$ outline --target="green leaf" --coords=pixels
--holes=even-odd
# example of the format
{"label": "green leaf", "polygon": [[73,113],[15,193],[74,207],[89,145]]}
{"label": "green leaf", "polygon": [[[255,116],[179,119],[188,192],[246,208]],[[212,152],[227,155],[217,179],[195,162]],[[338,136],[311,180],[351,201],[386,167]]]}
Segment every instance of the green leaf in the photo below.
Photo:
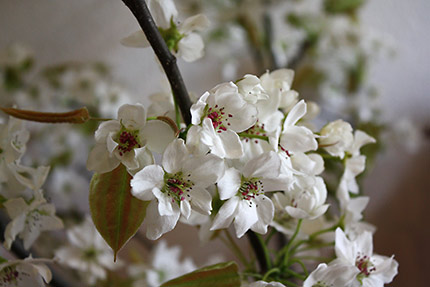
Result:
{"label": "green leaf", "polygon": [[130,185],[131,176],[121,163],[117,168],[110,172],[101,174],[94,174],[90,186],[89,200],[92,219],[97,229],[102,236],[113,250],[116,258],[117,253],[137,231],[145,217],[146,209],[149,202],[139,200],[130,193],[131,186]]}
{"label": "green leaf", "polygon": [[189,273],[177,278],[164,283],[161,287],[227,287],[237,287],[241,286],[240,276],[239,276],[237,264],[234,262],[224,262],[226,263],[221,263],[202,268]]}

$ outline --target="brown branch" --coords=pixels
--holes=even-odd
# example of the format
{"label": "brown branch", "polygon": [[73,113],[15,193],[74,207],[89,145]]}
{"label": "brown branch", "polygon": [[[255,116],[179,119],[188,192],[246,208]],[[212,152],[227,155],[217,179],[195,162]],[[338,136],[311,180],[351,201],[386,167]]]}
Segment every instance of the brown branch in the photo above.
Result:
{"label": "brown branch", "polygon": [[182,117],[184,121],[187,125],[191,123],[191,115],[190,111],[191,103],[187,90],[176,62],[176,57],[172,55],[158,29],[154,21],[146,4],[145,0],[123,0],[124,4],[128,7],[136,18],[146,37],[152,47],[164,70],[170,83],[173,95],[181,111]]}

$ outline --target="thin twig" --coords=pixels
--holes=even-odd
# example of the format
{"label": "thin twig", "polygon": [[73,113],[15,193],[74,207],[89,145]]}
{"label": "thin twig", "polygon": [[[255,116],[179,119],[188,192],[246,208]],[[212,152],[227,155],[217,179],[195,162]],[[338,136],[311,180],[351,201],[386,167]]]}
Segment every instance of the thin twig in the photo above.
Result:
{"label": "thin twig", "polygon": [[176,62],[176,57],[172,55],[157,27],[144,0],[123,0],[124,4],[128,7],[136,18],[146,37],[153,49],[163,68],[170,83],[174,98],[179,106],[184,121],[188,126],[191,122],[191,115],[190,111],[191,103],[186,87]]}

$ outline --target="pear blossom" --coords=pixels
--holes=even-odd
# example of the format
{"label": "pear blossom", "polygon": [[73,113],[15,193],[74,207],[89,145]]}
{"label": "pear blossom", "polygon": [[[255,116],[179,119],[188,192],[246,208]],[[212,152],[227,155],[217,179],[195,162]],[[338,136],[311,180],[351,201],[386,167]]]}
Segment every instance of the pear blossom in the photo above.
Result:
{"label": "pear blossom", "polygon": [[291,109],[286,118],[283,125],[283,129],[280,138],[279,144],[282,150],[293,153],[298,152],[306,152],[311,150],[315,150],[318,148],[318,144],[316,140],[316,137],[311,130],[303,126],[297,126],[296,124],[306,113],[306,104],[303,99]]}
{"label": "pear blossom", "polygon": [[222,158],[239,158],[243,156],[243,148],[238,133],[246,130],[250,128],[256,123],[257,117],[257,110],[255,106],[246,102],[238,91],[238,87],[233,82],[218,85],[209,92],[204,93],[197,102],[191,107],[192,121],[193,125],[188,132],[193,135],[189,141],[187,138],[187,143],[197,145],[202,144],[208,147],[212,153]]}
{"label": "pear blossom", "polygon": [[342,264],[336,264],[327,266],[325,263],[321,263],[306,279],[303,284],[303,287],[324,287],[328,286],[337,287],[352,287],[352,283],[355,279],[359,272],[354,266],[350,266]]}
{"label": "pear blossom", "polygon": [[64,227],[61,219],[55,216],[55,207],[51,204],[47,203],[40,191],[35,192],[35,196],[29,204],[22,198],[17,198],[11,199],[5,202],[4,205],[8,214],[12,220],[6,227],[5,234],[5,242],[4,244],[7,249],[10,249],[12,243],[18,234],[23,240],[24,248],[28,250],[34,242],[39,236],[42,231],[59,229]]}
{"label": "pear blossom", "polygon": [[246,74],[243,78],[239,79],[236,83],[237,86],[240,94],[244,97],[245,100],[255,105],[258,101],[262,100],[266,100],[270,98],[269,97],[263,87],[262,87],[260,79],[257,76],[249,74]]}
{"label": "pear blossom", "polygon": [[59,263],[79,271],[80,275],[84,278],[86,282],[92,285],[99,279],[105,279],[107,275],[106,269],[113,270],[121,266],[121,261],[114,262],[112,249],[108,246],[96,229],[90,218],[88,216],[83,223],[75,226],[67,230],[67,237],[69,244],[60,248],[55,251],[55,257]]}
{"label": "pear blossom", "polygon": [[367,144],[376,142],[374,138],[359,130],[356,130],[354,134],[354,139],[352,143],[346,151],[350,155],[345,161],[345,169],[339,184],[336,195],[340,201],[342,205],[347,203],[350,197],[349,192],[357,194],[359,190],[355,177],[364,171],[365,167],[365,163],[366,157],[360,154],[361,147]]}
{"label": "pear blossom", "polygon": [[352,144],[354,138],[352,132],[352,128],[350,124],[341,120],[337,120],[324,126],[321,130],[321,137],[319,138],[319,142],[329,154],[333,156],[337,156],[343,159],[345,154],[345,150],[349,148]]}
{"label": "pear blossom", "polygon": [[49,167],[45,166],[33,167],[28,167],[21,164],[20,160],[26,150],[26,145],[29,139],[29,132],[25,129],[23,121],[9,116],[9,121],[6,123],[0,123],[0,193],[7,198],[12,198],[22,196],[26,188],[33,190],[39,190],[46,178],[49,172]]}
{"label": "pear blossom", "polygon": [[372,234],[369,232],[365,232],[359,235],[353,240],[348,239],[343,231],[338,227],[336,231],[335,250],[337,258],[330,264],[340,264],[348,266],[354,266],[357,272],[356,279],[353,286],[374,287],[382,287],[386,284],[391,282],[397,273],[398,263],[393,257],[389,257],[373,254]]}
{"label": "pear blossom", "polygon": [[204,215],[209,215],[212,208],[211,203],[212,198],[207,189],[210,185],[215,184],[219,178],[224,172],[224,163],[221,158],[211,154],[191,156],[186,147],[183,139],[177,139],[168,146],[163,154],[162,165],[150,165],[137,172],[131,182],[131,193],[136,197],[142,200],[151,201],[146,211],[147,237],[154,240],[174,228],[181,215],[186,219],[190,217],[192,209],[193,210]]}
{"label": "pear blossom", "polygon": [[283,178],[279,178],[281,163],[279,157],[272,151],[261,155],[249,161],[240,171],[234,168],[227,169],[224,176],[217,183],[221,200],[227,200],[221,207],[214,220],[211,230],[226,228],[234,221],[235,230],[238,238],[242,237],[248,229],[263,234],[267,232],[267,227],[272,221],[274,214],[274,207],[271,199],[264,194],[265,192],[283,190],[287,184]]}
{"label": "pear blossom", "polygon": [[52,277],[51,270],[44,264],[49,262],[52,260],[40,259],[32,259],[31,256],[22,260],[11,260],[0,264],[0,286],[5,287],[26,287],[31,286],[40,287],[44,287],[51,281]]}
{"label": "pear blossom", "polygon": [[369,223],[362,221],[363,216],[363,212],[367,205],[369,201],[369,197],[365,196],[359,196],[354,198],[350,198],[347,202],[343,202],[342,206],[343,222],[345,229],[345,233],[349,238],[353,240],[359,235],[365,232],[365,231],[373,233],[376,231],[376,227]]}
{"label": "pear blossom", "polygon": [[151,255],[152,258],[150,264],[141,264],[133,265],[128,268],[128,272],[135,280],[133,283],[133,287],[147,286],[148,287],[155,287],[159,286],[165,282],[182,275],[193,271],[197,268],[192,259],[187,257],[182,261],[180,261],[181,250],[179,246],[168,247],[166,241],[162,240],[156,246]]}
{"label": "pear blossom", "polygon": [[327,190],[324,182],[321,177],[316,177],[314,182],[304,188],[297,184],[293,184],[292,188],[282,193],[276,193],[274,196],[278,202],[282,205],[286,212],[292,217],[299,219],[314,219],[325,213],[329,205],[325,203],[327,195]]}
{"label": "pear blossom", "polygon": [[[178,14],[173,0],[153,0],[149,2],[149,8],[159,28],[160,32],[171,52],[188,62],[192,62],[202,57],[204,53],[204,43],[200,35],[196,33],[204,30],[209,27],[209,20],[205,15],[201,14],[195,15],[184,20],[184,22],[177,25],[176,20]],[[149,43],[145,35],[141,29],[120,41],[122,44],[129,47],[150,47]]]}
{"label": "pear blossom", "polygon": [[269,114],[273,111],[278,109],[282,109],[287,112],[298,102],[298,93],[291,89],[292,84],[294,76],[294,71],[289,69],[279,69],[271,72],[267,72],[260,77],[262,87],[266,91],[269,96],[268,101],[260,103],[262,112],[259,114],[269,113]]}
{"label": "pear blossom", "polygon": [[[153,157],[150,150],[155,151],[162,152],[166,145],[166,137],[172,140],[174,137],[173,131],[169,133],[165,130],[168,125],[160,121],[151,121],[147,123],[146,118],[146,109],[140,104],[131,105],[125,104],[120,107],[118,111],[118,119],[104,122],[100,125],[95,134],[96,144],[88,156],[87,169],[100,173],[108,172],[116,168],[120,163],[126,166],[129,172],[132,173],[146,165],[153,163]],[[153,133],[154,129],[161,129],[167,132],[160,136]]]}

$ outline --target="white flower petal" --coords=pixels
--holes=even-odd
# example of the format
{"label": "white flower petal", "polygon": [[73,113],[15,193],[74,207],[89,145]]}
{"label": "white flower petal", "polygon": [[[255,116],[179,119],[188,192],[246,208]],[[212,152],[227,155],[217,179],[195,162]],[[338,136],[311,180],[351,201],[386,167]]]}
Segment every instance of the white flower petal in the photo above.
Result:
{"label": "white flower petal", "polygon": [[127,47],[139,48],[143,48],[150,47],[150,44],[147,39],[143,31],[141,30],[139,30],[120,40],[121,44]]}
{"label": "white flower petal", "polygon": [[190,192],[191,200],[191,204],[193,208],[193,209],[202,214],[209,215],[210,215],[210,211],[212,210],[211,201],[212,203],[212,198],[209,192],[205,189],[198,186],[194,186],[192,190]]}
{"label": "white flower petal", "polygon": [[254,224],[258,221],[258,217],[256,208],[256,204],[246,200],[240,200],[237,209],[237,213],[235,217],[234,218],[234,224],[236,232],[236,236],[239,238],[243,236],[251,227]]}
{"label": "white flower petal", "polygon": [[170,216],[161,216],[158,211],[157,204],[155,201],[151,201],[147,208],[146,212],[145,223],[147,227],[146,235],[149,239],[154,240],[158,239],[163,234],[170,231],[175,227],[180,216],[180,211]]}
{"label": "white flower petal", "polygon": [[88,158],[87,163],[87,169],[99,173],[105,173],[111,171],[117,167],[121,163],[115,156],[111,156],[106,148],[106,144],[97,144],[91,151]]}
{"label": "white flower petal", "polygon": [[176,139],[167,146],[163,155],[162,162],[163,167],[169,174],[174,174],[182,170],[183,165],[189,157],[189,153],[187,149],[183,140],[181,139]]}
{"label": "white flower petal", "polygon": [[188,34],[189,32],[198,31],[202,31],[208,28],[210,24],[209,20],[205,15],[201,14],[197,14],[188,18],[181,24],[178,31],[184,34]]}
{"label": "white flower petal", "polygon": [[239,198],[235,196],[230,199],[223,204],[217,214],[210,229],[211,230],[221,229],[229,227],[233,220],[236,213],[240,199]]}
{"label": "white flower petal", "polygon": [[174,132],[170,126],[166,123],[162,121],[158,120],[152,120],[148,121],[139,134],[139,138],[141,139],[141,142],[146,142],[146,146],[152,151],[159,153],[163,153],[169,143],[171,143],[176,137]]}
{"label": "white flower petal", "polygon": [[241,175],[239,171],[234,168],[230,168],[225,171],[225,172],[223,177],[219,180],[217,184],[220,197],[221,200],[225,200],[234,197],[238,191],[240,187],[241,183]]}
{"label": "white flower petal", "polygon": [[154,196],[152,192],[153,188],[163,189],[164,183],[164,171],[160,166],[156,165],[147,166],[137,173],[135,175],[131,181],[131,186],[132,188],[131,193],[136,197],[140,199],[145,201],[150,200],[154,198]]}
{"label": "white flower petal", "polygon": [[197,60],[204,56],[204,43],[200,35],[199,35],[195,33],[190,33],[181,39],[178,44],[178,56],[185,60],[187,62],[192,62]]}

